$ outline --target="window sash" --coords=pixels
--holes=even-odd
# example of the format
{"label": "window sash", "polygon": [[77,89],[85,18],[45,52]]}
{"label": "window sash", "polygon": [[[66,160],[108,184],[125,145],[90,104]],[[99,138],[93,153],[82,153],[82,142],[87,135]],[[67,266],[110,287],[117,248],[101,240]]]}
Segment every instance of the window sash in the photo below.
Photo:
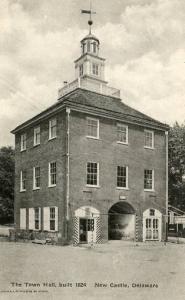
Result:
{"label": "window sash", "polygon": [[36,230],[39,230],[40,228],[40,209],[39,208],[35,208],[34,211],[34,226]]}
{"label": "window sash", "polygon": [[128,167],[126,166],[118,166],[117,169],[117,187],[123,188],[127,188],[128,186]]}
{"label": "window sash", "polygon": [[55,138],[57,135],[57,122],[56,118],[54,118],[50,120],[49,123],[49,139]]}
{"label": "window sash", "polygon": [[145,130],[144,133],[144,146],[147,148],[154,148],[154,133],[153,131]]}
{"label": "window sash", "polygon": [[20,191],[26,191],[26,171],[21,171],[20,176]]}
{"label": "window sash", "polygon": [[117,141],[121,143],[127,144],[128,142],[128,126],[127,126],[123,124],[118,123],[117,126]]}
{"label": "window sash", "polygon": [[55,207],[50,207],[50,223],[49,221],[50,225],[50,230],[55,230],[55,226],[56,228],[55,224],[56,218]]}
{"label": "window sash", "polygon": [[95,75],[99,75],[99,65],[98,64],[94,64],[93,62],[92,67],[92,74]]}
{"label": "window sash", "polygon": [[87,165],[87,185],[96,186],[98,186],[99,182],[99,164],[97,163],[92,162],[88,162]]}
{"label": "window sash", "polygon": [[39,126],[35,128],[34,129],[34,145],[39,145],[40,143],[40,126]]}
{"label": "window sash", "polygon": [[154,171],[152,170],[144,170],[144,189],[147,190],[153,190],[154,188]]}
{"label": "window sash", "polygon": [[56,162],[51,162],[53,163],[49,163],[49,186],[55,186],[56,184]]}
{"label": "window sash", "polygon": [[21,135],[21,151],[27,150],[26,149],[26,133],[22,134]]}
{"label": "window sash", "polygon": [[33,188],[36,189],[40,188],[40,167],[34,167],[33,170]]}
{"label": "window sash", "polygon": [[83,76],[83,65],[82,63],[79,67],[79,75],[82,76]]}
{"label": "window sash", "polygon": [[87,135],[88,137],[99,138],[99,120],[91,118],[87,118]]}

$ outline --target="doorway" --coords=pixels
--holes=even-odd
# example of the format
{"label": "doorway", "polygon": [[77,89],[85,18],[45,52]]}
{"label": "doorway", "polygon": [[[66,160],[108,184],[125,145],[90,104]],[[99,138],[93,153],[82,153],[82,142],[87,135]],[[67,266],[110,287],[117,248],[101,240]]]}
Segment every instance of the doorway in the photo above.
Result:
{"label": "doorway", "polygon": [[109,240],[134,240],[135,238],[135,212],[133,208],[129,203],[125,202],[118,202],[112,206],[109,210],[108,215],[108,234]]}
{"label": "doorway", "polygon": [[79,224],[80,228],[79,229],[79,233],[80,243],[89,243],[92,239],[93,241],[94,224],[94,219],[80,218]]}
{"label": "doorway", "polygon": [[143,241],[161,241],[162,222],[162,215],[159,210],[154,209],[150,208],[152,209],[147,209],[143,214]]}

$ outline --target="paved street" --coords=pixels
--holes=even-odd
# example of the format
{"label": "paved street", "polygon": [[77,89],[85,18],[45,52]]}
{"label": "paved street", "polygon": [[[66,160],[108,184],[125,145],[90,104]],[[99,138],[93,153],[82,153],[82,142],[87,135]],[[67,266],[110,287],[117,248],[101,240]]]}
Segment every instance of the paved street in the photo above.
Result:
{"label": "paved street", "polygon": [[[167,244],[166,247],[163,243],[141,244],[137,245],[134,243],[118,241],[112,241],[107,244],[95,246],[92,249],[87,247],[76,247],[68,246],[64,247],[56,246],[29,244],[31,243],[18,243],[0,242],[0,299],[67,299],[72,299],[76,300],[81,299],[107,299],[129,299],[140,300],[155,299],[160,300],[173,299],[177,300],[181,299],[185,299],[185,244]],[[87,286],[76,287],[76,283],[83,283]],[[142,287],[143,283],[149,285],[148,287]]]}

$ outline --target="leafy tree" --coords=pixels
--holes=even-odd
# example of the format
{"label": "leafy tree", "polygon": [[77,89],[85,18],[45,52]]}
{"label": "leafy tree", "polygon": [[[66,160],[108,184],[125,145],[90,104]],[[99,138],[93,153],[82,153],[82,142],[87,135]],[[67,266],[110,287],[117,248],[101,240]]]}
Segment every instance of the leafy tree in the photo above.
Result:
{"label": "leafy tree", "polygon": [[11,222],[13,222],[14,200],[14,150],[10,147],[3,147],[1,148],[0,149],[0,222],[1,224]]}
{"label": "leafy tree", "polygon": [[170,204],[184,211],[185,211],[185,124],[180,125],[176,122],[173,127],[171,127],[169,134],[169,204]]}

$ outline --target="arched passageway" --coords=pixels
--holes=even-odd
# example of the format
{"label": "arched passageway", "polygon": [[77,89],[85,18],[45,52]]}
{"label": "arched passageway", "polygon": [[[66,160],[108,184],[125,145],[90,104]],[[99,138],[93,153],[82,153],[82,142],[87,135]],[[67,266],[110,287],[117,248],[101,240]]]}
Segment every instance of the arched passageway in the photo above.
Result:
{"label": "arched passageway", "polygon": [[134,240],[135,238],[135,211],[134,209],[129,203],[125,202],[118,202],[115,204],[109,209],[108,214],[108,234],[109,240]]}

